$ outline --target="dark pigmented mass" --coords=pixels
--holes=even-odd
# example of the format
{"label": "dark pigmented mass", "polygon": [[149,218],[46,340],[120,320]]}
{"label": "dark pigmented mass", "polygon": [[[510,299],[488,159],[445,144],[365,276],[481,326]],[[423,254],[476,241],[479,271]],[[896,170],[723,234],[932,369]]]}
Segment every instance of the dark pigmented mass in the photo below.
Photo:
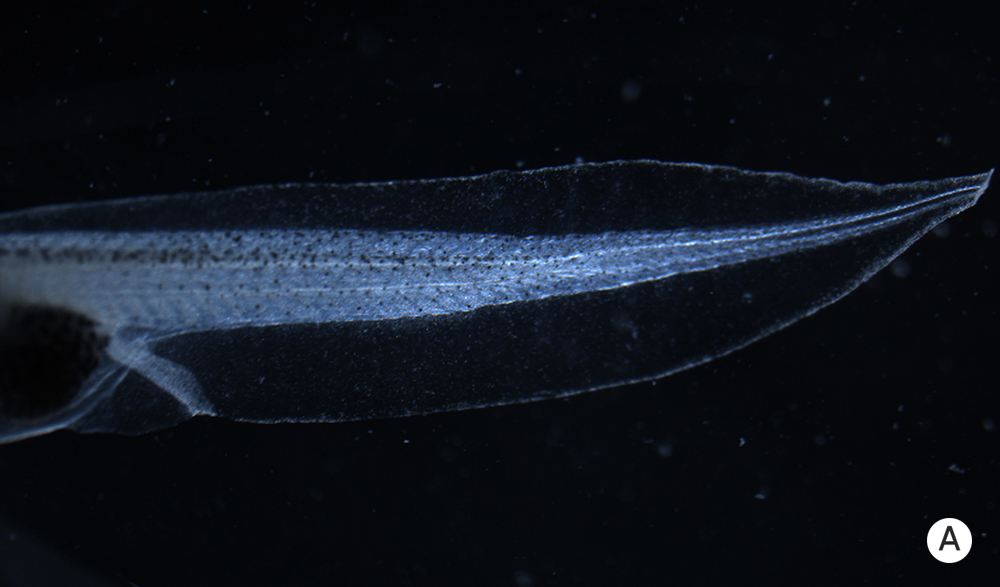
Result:
{"label": "dark pigmented mass", "polygon": [[61,308],[35,305],[11,305],[2,310],[8,314],[0,322],[0,416],[13,419],[28,419],[40,417],[57,411],[72,401],[79,392],[83,382],[98,364],[101,353],[108,343],[107,337],[99,333],[94,322],[88,318],[75,312]]}

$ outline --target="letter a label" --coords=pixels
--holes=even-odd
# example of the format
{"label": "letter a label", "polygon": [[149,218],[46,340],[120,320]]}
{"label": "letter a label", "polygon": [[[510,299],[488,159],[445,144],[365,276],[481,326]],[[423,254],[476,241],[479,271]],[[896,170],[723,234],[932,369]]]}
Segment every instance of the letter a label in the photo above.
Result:
{"label": "letter a label", "polygon": [[927,535],[927,546],[932,556],[939,561],[947,563],[954,563],[962,560],[968,555],[972,545],[972,536],[968,527],[960,520],[953,518],[945,518],[936,522],[930,529]]}

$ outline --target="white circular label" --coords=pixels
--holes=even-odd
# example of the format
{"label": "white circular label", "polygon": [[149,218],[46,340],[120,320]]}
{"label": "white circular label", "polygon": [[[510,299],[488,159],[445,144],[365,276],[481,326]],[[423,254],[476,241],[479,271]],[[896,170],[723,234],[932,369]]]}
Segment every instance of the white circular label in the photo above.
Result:
{"label": "white circular label", "polygon": [[972,544],[972,536],[968,527],[960,520],[953,518],[944,518],[934,523],[927,535],[927,547],[931,554],[939,561],[946,563],[954,563],[962,560],[969,554]]}

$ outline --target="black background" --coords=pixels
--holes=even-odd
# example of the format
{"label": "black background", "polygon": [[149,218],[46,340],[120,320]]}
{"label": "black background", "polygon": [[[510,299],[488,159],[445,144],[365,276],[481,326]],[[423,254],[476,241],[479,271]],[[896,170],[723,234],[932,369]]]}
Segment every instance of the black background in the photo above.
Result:
{"label": "black background", "polygon": [[[660,381],[534,404],[401,419],[327,425],[250,425],[205,418],[137,438],[60,432],[0,448],[0,581],[18,585],[84,583],[83,573],[122,585],[316,585],[339,584],[621,585],[799,579],[819,584],[963,581],[994,576],[1000,562],[997,365],[998,198],[993,187],[976,206],[917,243],[898,262],[842,301],[746,350]],[[978,173],[997,166],[1000,89],[995,17],[970,3],[936,3],[934,8],[846,1],[778,8],[670,3],[521,3],[492,8],[414,3],[388,10],[313,3],[229,5],[118,1],[75,4],[6,3],[0,14],[0,209],[288,181],[350,182],[442,177],[588,161],[642,158],[724,164],[845,180],[904,181]],[[931,559],[924,541],[931,524],[943,516],[960,518],[973,530],[974,548],[966,560],[950,566]]]}

